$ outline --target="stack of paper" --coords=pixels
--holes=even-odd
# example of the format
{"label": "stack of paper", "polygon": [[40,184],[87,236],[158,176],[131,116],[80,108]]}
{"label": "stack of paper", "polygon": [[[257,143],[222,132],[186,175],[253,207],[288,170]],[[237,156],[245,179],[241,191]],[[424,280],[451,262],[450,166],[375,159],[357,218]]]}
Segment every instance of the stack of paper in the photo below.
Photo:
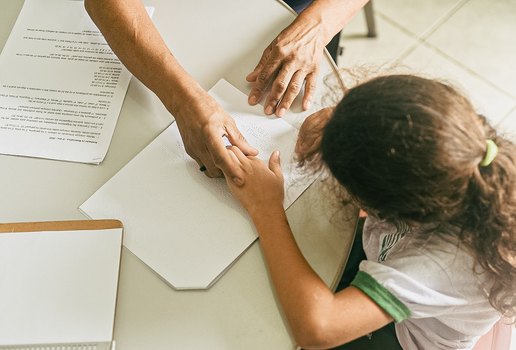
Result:
{"label": "stack of paper", "polygon": [[131,75],[114,54],[86,12],[82,1],[50,1],[26,0],[0,57],[0,153],[97,164],[103,160],[107,152],[130,79]]}
{"label": "stack of paper", "polygon": [[79,221],[30,223],[0,224],[0,348],[18,349],[20,345],[25,345],[22,349],[33,348],[28,345],[41,344],[64,344],[88,342],[91,347],[111,343],[113,336],[122,236],[122,224],[118,221],[112,220],[94,221]]}

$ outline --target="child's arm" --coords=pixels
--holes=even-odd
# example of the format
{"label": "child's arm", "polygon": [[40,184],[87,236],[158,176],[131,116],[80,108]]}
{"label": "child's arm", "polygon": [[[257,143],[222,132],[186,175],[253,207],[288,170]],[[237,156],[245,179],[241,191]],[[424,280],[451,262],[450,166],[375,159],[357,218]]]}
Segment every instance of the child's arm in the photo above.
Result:
{"label": "child's arm", "polygon": [[269,167],[259,159],[253,157],[247,158],[237,147],[231,147],[230,152],[245,174],[245,184],[241,187],[235,186],[232,181],[227,182],[233,193],[248,211],[258,231],[261,245],[277,294],[286,316],[295,340],[301,347],[309,349],[332,347],[352,340],[392,322],[392,318],[362,292],[354,287],[347,288],[335,295],[312,269],[302,255],[296,244],[283,209],[283,182],[278,153],[273,154],[269,162]]}

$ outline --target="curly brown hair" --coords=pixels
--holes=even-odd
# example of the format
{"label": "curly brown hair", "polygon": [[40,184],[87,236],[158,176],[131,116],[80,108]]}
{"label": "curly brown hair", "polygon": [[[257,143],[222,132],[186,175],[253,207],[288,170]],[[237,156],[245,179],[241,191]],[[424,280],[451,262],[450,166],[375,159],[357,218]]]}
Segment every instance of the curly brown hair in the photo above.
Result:
{"label": "curly brown hair", "polygon": [[[516,146],[510,141],[498,135],[483,117],[478,115],[469,101],[452,87],[441,82],[410,75],[390,75],[375,78],[348,90],[324,128],[320,145],[311,155],[303,155],[302,160],[317,154],[320,165],[325,166],[360,206],[372,209],[385,219],[410,223],[436,223],[458,227],[461,241],[472,253],[479,265],[493,277],[489,290],[489,300],[493,307],[508,317],[515,317],[516,263]],[[492,139],[500,150],[490,166],[478,166],[486,152],[486,139]]]}

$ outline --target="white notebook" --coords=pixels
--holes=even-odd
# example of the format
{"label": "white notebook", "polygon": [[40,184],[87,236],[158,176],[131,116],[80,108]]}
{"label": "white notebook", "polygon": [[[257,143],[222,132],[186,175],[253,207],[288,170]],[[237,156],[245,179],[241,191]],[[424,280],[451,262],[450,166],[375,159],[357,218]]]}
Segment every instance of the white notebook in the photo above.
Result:
{"label": "white notebook", "polygon": [[[222,274],[257,238],[252,223],[245,211],[230,193],[224,179],[210,179],[200,172],[197,163],[186,154],[177,126],[173,123],[84,203],[79,207],[85,214],[94,219],[113,217],[123,221],[125,228],[124,245],[176,289],[202,289],[210,287]],[[280,150],[285,180],[286,196],[284,207],[288,208],[308,186],[309,182],[300,180],[293,157],[297,130],[283,119],[264,116],[262,106],[250,106],[247,102],[247,96],[226,81],[221,79],[209,92],[234,119],[249,143],[259,150],[261,158],[267,160],[274,150]]]}
{"label": "white notebook", "polygon": [[122,237],[122,224],[115,220],[86,220],[78,221],[32,223],[0,224],[0,349],[43,349],[106,350],[112,348],[114,322]]}

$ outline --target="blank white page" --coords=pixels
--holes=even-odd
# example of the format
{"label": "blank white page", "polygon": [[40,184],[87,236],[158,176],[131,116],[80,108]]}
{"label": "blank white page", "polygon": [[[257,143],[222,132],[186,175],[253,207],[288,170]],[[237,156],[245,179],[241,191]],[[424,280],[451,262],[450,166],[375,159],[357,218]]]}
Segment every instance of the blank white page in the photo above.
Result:
{"label": "blank white page", "polygon": [[112,340],[119,269],[122,228],[101,230],[53,231],[18,233],[0,233],[0,345],[89,342],[107,342]]}
{"label": "blank white page", "polygon": [[[81,210],[92,218],[118,218],[125,224],[124,245],[176,289],[207,289],[257,238],[250,219],[238,202],[231,195],[224,179],[210,179],[200,172],[197,163],[186,154],[177,126],[173,123],[81,206]],[[262,159],[268,159],[274,149],[280,150],[287,194],[284,206],[288,207],[310,184],[305,181],[297,181],[293,152],[298,131],[283,119],[264,116],[262,106],[248,106],[246,95],[222,79],[209,92],[234,119],[249,143],[258,148]]]}

